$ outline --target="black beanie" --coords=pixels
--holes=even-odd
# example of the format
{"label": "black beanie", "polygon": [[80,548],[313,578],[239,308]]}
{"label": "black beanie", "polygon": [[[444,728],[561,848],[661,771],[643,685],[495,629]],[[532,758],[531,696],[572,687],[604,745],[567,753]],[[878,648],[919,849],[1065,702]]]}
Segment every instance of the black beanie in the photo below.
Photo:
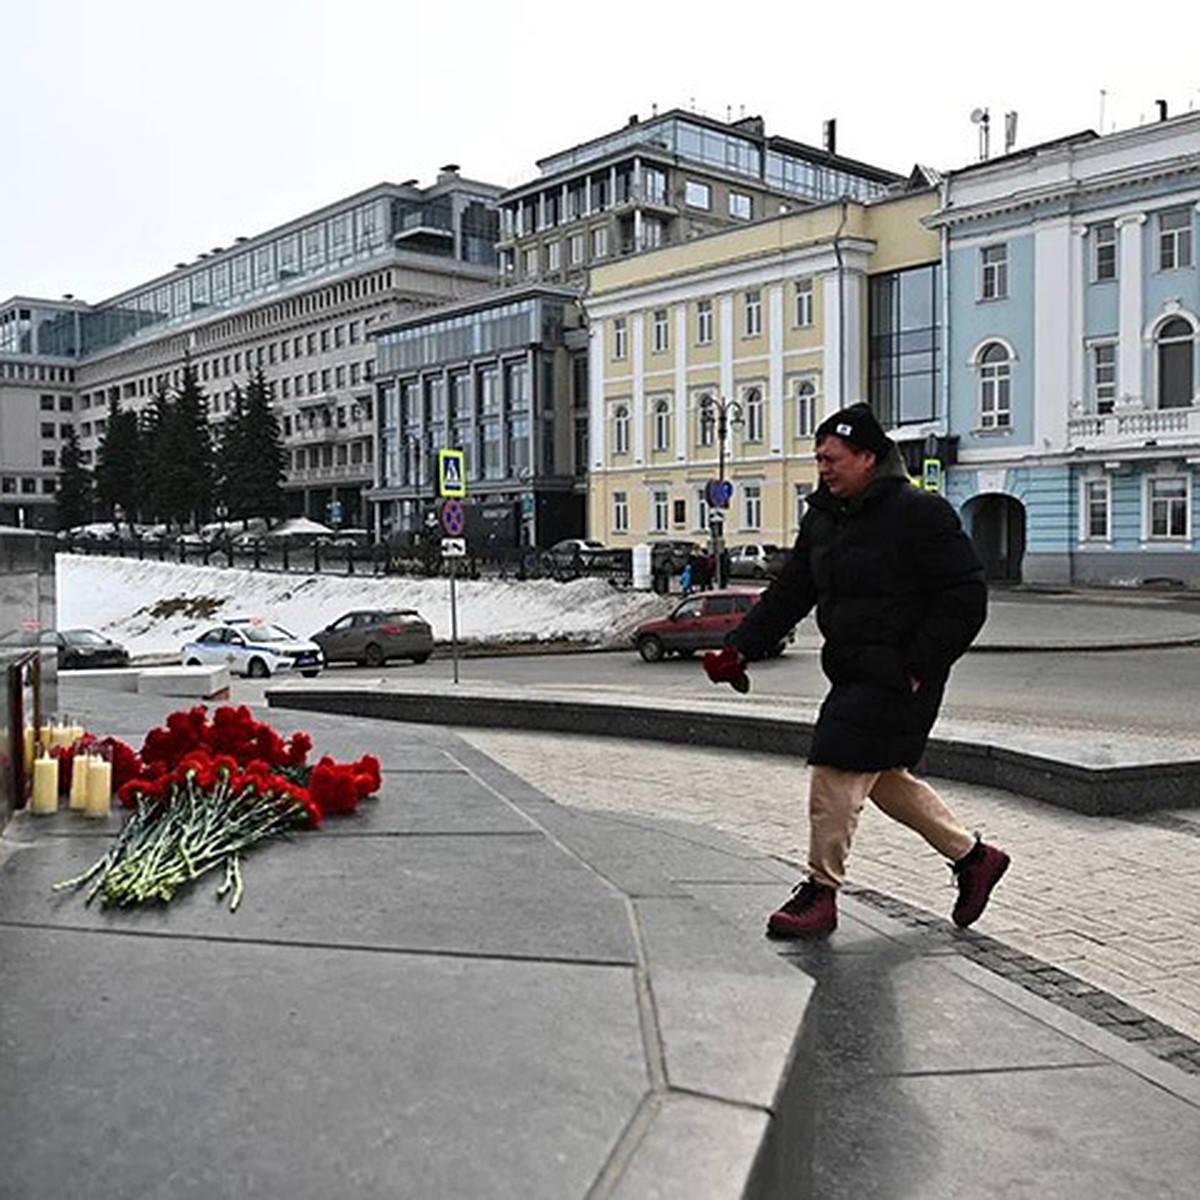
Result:
{"label": "black beanie", "polygon": [[860,401],[829,416],[817,428],[814,441],[818,442],[831,435],[835,435],[857,448],[873,452],[878,460],[882,460],[893,445],[867,404]]}

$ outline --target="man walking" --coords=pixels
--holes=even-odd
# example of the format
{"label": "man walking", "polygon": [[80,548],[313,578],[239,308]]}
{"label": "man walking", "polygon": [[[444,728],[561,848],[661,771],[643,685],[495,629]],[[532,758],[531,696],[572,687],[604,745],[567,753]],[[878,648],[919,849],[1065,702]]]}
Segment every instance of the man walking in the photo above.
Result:
{"label": "man walking", "polygon": [[704,666],[711,679],[747,690],[746,662],[764,654],[813,608],[823,640],[821,664],[831,686],[818,715],[811,750],[809,875],[768,921],[769,935],[807,939],[829,934],[837,925],[836,897],[859,817],[868,797],[889,816],[915,830],[950,861],[959,889],[952,920],[962,928],[977,920],[1010,861],[1006,853],[972,836],[932,787],[909,772],[919,760],[937,715],[952,664],[964,653],[985,622],[987,595],[981,564],[952,507],[944,499],[911,486],[897,450],[866,404],[856,403],[820,424],[814,440],[820,485],[809,498],[796,543],[782,571],[722,649],[705,655]]}

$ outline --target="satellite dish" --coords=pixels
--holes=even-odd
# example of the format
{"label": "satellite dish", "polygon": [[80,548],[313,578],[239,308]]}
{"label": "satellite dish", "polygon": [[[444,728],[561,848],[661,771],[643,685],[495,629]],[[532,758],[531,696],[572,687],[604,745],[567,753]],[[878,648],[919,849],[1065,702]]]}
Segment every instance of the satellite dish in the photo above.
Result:
{"label": "satellite dish", "polygon": [[988,119],[988,109],[978,108],[973,109],[970,115],[971,123],[980,124],[984,122]]}

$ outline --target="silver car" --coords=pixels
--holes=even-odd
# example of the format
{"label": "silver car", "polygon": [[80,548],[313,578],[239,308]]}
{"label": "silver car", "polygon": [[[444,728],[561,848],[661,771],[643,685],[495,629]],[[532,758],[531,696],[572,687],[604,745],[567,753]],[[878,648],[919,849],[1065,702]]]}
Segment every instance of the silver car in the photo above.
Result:
{"label": "silver car", "polygon": [[327,661],[349,660],[373,667],[380,667],[389,659],[407,658],[418,665],[428,660],[435,648],[431,625],[414,609],[376,610],[352,610],[312,636],[312,640],[320,646]]}

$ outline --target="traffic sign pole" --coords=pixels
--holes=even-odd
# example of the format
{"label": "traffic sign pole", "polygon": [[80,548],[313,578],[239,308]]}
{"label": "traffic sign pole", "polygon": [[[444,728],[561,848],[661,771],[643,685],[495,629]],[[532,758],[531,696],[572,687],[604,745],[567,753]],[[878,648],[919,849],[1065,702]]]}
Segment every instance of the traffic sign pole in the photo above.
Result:
{"label": "traffic sign pole", "polygon": [[459,682],[458,647],[458,633],[456,591],[457,558],[453,557],[448,560],[449,567],[452,646],[453,681],[457,686]]}

